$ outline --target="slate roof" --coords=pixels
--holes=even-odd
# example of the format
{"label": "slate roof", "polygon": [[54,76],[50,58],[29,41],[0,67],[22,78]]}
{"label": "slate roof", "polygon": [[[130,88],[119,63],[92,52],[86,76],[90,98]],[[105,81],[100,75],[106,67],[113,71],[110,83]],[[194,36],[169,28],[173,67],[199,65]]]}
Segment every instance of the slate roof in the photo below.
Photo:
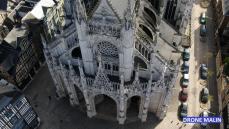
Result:
{"label": "slate roof", "polygon": [[10,45],[16,49],[18,45],[17,43],[17,41],[18,43],[21,38],[22,37],[26,36],[28,31],[25,27],[23,28],[24,27],[20,28],[13,28],[4,39],[6,43],[10,44]]}
{"label": "slate roof", "polygon": [[4,71],[10,72],[9,74],[13,75],[15,74],[14,70],[15,71],[16,66],[19,56],[20,51],[19,46],[19,44],[24,37],[27,36],[27,29],[15,28],[13,28],[8,34],[5,38],[0,44],[0,64]]}
{"label": "slate roof", "polygon": [[[131,11],[131,15],[133,13],[136,1],[137,0],[102,0],[98,1],[101,2],[95,5],[98,7],[93,10],[96,11],[100,5],[107,1],[109,6],[110,6],[113,11],[118,17],[120,19],[124,19],[124,16],[126,12],[128,7],[129,7]],[[92,12],[92,16],[93,14],[95,12]]]}
{"label": "slate roof", "polygon": [[20,53],[16,50],[10,45],[4,41],[0,44],[0,64],[2,68],[6,71],[8,71],[14,67],[16,65],[19,54]]}
{"label": "slate roof", "polygon": [[22,95],[20,91],[16,88],[16,86],[10,83],[9,83],[3,79],[0,79],[0,110],[6,106],[11,102],[17,100],[18,97]]}
{"label": "slate roof", "polygon": [[33,7],[31,6],[25,5],[27,4],[23,1],[21,1],[15,8],[12,12],[11,10],[11,13],[9,13],[8,17],[11,21],[15,21],[14,20],[13,18],[15,14],[15,10],[19,10],[18,11],[21,17],[24,17],[27,13],[33,9]]}
{"label": "slate roof", "polygon": [[41,0],[41,2],[40,0],[28,14],[27,12],[27,15],[23,18],[23,22],[25,20],[34,20],[35,18],[39,20],[42,20],[44,17],[43,7],[52,7],[56,4],[52,1],[54,0]]}
{"label": "slate roof", "polygon": [[12,97],[3,96],[0,100],[0,110],[4,109],[3,108],[9,104],[12,99]]}
{"label": "slate roof", "polygon": [[7,82],[6,80],[2,79],[0,79],[0,97],[1,99],[1,95],[14,91],[17,91],[16,87],[12,84]]}

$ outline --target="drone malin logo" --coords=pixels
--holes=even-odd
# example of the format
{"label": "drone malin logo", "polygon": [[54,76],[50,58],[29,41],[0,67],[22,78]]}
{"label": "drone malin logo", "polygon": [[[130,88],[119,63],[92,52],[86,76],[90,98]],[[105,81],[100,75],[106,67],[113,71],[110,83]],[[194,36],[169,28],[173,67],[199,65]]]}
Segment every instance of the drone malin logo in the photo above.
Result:
{"label": "drone malin logo", "polygon": [[222,122],[222,118],[220,117],[184,117],[183,120],[184,123],[221,123]]}

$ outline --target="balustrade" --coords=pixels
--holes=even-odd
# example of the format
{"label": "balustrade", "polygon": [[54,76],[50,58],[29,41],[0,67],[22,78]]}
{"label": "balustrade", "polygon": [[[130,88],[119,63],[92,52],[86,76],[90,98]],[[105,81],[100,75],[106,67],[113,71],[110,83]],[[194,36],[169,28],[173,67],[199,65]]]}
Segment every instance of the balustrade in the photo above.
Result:
{"label": "balustrade", "polygon": [[[108,82],[112,85],[105,86],[107,85],[103,85],[97,86],[93,85],[95,80],[94,78],[90,77],[86,77],[86,82],[88,87],[86,88],[90,91],[95,92],[102,92],[107,94],[111,94],[119,96],[120,94],[120,83],[122,82],[116,82],[110,81]],[[135,84],[133,83],[124,85],[124,93],[127,94],[129,95],[127,96],[136,95],[142,95],[147,93],[148,83],[149,82],[140,82]],[[163,86],[164,80],[161,78],[159,81],[155,82],[153,82],[151,86],[152,86],[153,89],[164,88],[164,84]],[[70,75],[70,70],[66,68],[63,67],[63,71],[61,72],[64,72],[67,78],[72,77],[66,75]],[[79,60],[80,59],[72,59],[71,62],[71,64],[77,64]],[[80,76],[75,74],[71,76],[75,77],[74,78],[74,79],[78,79],[79,77],[77,76]],[[79,84],[76,85],[80,87],[78,88],[81,88],[81,85]],[[79,81],[75,81],[76,84],[76,82],[80,83],[80,79]]]}
{"label": "balustrade", "polygon": [[120,28],[120,26],[108,25],[103,24],[99,23],[95,23],[93,24],[89,24],[87,27],[87,31],[88,29],[89,34],[97,34],[110,35],[116,37],[120,37],[121,26]]}

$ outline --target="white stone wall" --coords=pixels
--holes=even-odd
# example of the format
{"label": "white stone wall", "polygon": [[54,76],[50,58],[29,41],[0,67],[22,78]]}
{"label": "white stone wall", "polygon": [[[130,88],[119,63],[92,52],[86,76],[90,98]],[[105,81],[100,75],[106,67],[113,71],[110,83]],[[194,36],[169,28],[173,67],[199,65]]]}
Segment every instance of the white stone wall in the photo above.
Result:
{"label": "white stone wall", "polygon": [[[117,6],[113,7],[111,3],[116,1],[108,2],[106,0],[102,0],[102,2],[91,16],[86,17],[85,9],[80,0],[76,0],[72,5],[74,18],[72,19],[73,24],[59,35],[55,37],[55,41],[49,43],[44,49],[49,69],[55,83],[59,96],[63,97],[65,94],[69,96],[71,105],[75,105],[79,104],[77,95],[74,84],[81,90],[84,96],[86,104],[88,117],[92,117],[96,115],[94,97],[100,94],[104,94],[114,99],[117,104],[117,119],[121,125],[126,120],[127,100],[134,96],[138,96],[142,99],[140,106],[139,115],[138,117],[143,121],[145,121],[147,117],[147,112],[154,112],[161,119],[165,116],[164,114],[167,110],[165,107],[169,101],[168,96],[172,90],[166,91],[167,87],[171,88],[174,82],[169,83],[169,86],[165,84],[164,75],[170,61],[170,60],[174,60],[176,66],[168,66],[173,68],[179,65],[180,53],[173,53],[178,49],[172,46],[175,41],[179,46],[180,42],[180,37],[174,28],[161,19],[163,12],[161,12],[156,16],[157,20],[156,30],[151,30],[153,35],[153,39],[149,39],[149,36],[144,37],[138,33],[138,22],[141,21],[141,23],[147,25],[145,23],[144,17],[137,17],[133,12],[133,15],[129,12],[131,7],[127,6],[126,9],[119,10],[117,16]],[[117,64],[119,64],[119,71],[114,76],[118,75],[119,78],[119,82],[115,82],[107,77],[107,74],[112,74],[105,68],[104,67],[104,60],[98,52],[97,44],[104,41],[110,43],[118,49],[118,57]],[[134,69],[134,57],[137,56],[145,62],[147,66],[147,69]],[[72,59],[70,54],[73,48],[79,45],[80,46],[82,57],[82,59]],[[150,60],[142,53],[135,49],[135,42],[139,40],[139,43],[144,44],[144,49],[151,55]],[[140,82],[139,77],[143,77],[148,81],[144,82]],[[131,78],[135,79],[127,85],[123,83],[131,80]],[[140,2],[141,6],[141,9],[146,6],[144,2]],[[59,59],[54,59],[56,57],[64,58],[65,62]],[[78,73],[72,68],[73,66],[79,69]],[[68,9],[66,13],[70,13],[72,10]],[[124,12],[123,16],[120,16],[120,12]],[[91,78],[87,77],[88,74],[93,76]],[[65,6],[70,8],[68,2]],[[164,1],[162,5],[166,5],[166,1]],[[135,76],[131,75],[135,70]],[[177,77],[174,73],[174,80]],[[161,7],[162,11],[166,8]],[[115,22],[110,21],[112,18]],[[87,25],[89,22],[92,26]],[[68,69],[64,67],[67,65]],[[61,76],[54,76],[59,74]]]}
{"label": "white stone wall", "polygon": [[163,94],[160,92],[156,91],[152,93],[154,94],[151,96],[151,98],[149,106],[149,111],[152,112],[156,113],[158,109],[159,107],[160,109],[159,105],[161,100],[162,100]]}

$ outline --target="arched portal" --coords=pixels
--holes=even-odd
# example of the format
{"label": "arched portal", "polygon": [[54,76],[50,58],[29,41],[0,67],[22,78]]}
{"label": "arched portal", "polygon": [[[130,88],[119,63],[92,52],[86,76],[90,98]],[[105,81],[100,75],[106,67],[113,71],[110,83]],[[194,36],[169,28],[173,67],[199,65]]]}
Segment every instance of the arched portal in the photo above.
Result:
{"label": "arched portal", "polygon": [[127,119],[130,118],[137,117],[138,116],[141,102],[141,97],[139,96],[134,96],[130,98],[129,98],[127,102],[127,112],[126,116],[127,114]]}
{"label": "arched portal", "polygon": [[82,58],[81,50],[80,47],[77,47],[73,49],[71,55],[72,53],[72,57],[75,58]]}
{"label": "arched portal", "polygon": [[148,23],[153,27],[154,31],[157,25],[157,22],[156,15],[149,9],[145,7],[144,8],[144,12],[147,14],[144,14],[145,19],[149,22]]}
{"label": "arched portal", "polygon": [[98,95],[97,94],[94,98],[95,105],[96,109],[97,115],[100,115],[108,117],[114,119],[116,119],[117,115],[117,106],[115,100],[114,100],[110,97],[106,95],[102,94]]}
{"label": "arched portal", "polygon": [[153,36],[150,30],[145,26],[141,24],[139,26],[145,33],[146,34],[152,39],[153,39]]}

